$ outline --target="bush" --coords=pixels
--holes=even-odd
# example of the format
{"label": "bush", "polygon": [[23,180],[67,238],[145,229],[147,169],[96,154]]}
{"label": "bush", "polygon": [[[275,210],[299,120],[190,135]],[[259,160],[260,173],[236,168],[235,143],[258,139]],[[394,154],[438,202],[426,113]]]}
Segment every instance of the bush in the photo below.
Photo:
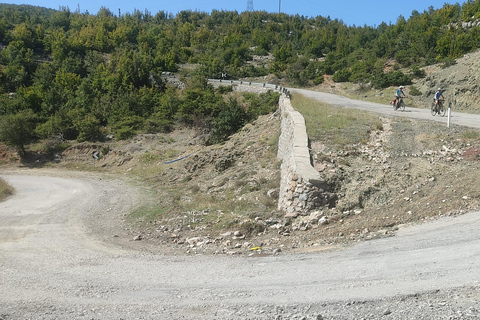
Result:
{"label": "bush", "polygon": [[409,92],[410,95],[415,96],[420,96],[422,94],[421,91],[418,90],[415,86],[411,86]]}
{"label": "bush", "polygon": [[228,93],[233,92],[233,86],[220,86],[217,88],[217,92],[220,94],[224,94]]}
{"label": "bush", "polygon": [[244,94],[245,99],[247,100],[249,104],[247,110],[247,121],[251,121],[255,120],[258,116],[268,114],[275,111],[278,107],[278,102],[280,95],[278,92],[274,92],[270,90],[268,92],[259,94],[258,95],[254,94]]}
{"label": "bush", "polygon": [[427,75],[426,74],[425,70],[421,69],[417,66],[414,66],[410,68],[410,73],[413,77],[414,78],[423,78]]}
{"label": "bush", "polygon": [[171,132],[174,126],[172,121],[167,119],[161,118],[155,118],[151,117],[153,118],[147,119],[144,123],[144,131],[147,133],[159,133],[157,132],[166,133]]}
{"label": "bush", "polygon": [[392,72],[386,73],[381,72],[374,75],[372,82],[373,86],[377,88],[386,88],[390,86],[409,85],[413,82],[411,81],[411,76],[407,75],[400,71],[396,71]]}
{"label": "bush", "polygon": [[323,75],[321,76],[316,77],[313,81],[314,84],[317,85],[322,84],[324,82],[324,78]]}
{"label": "bush", "polygon": [[223,141],[227,139],[230,135],[234,133],[245,124],[247,117],[246,113],[235,99],[230,99],[228,103],[222,109],[217,117],[214,119],[212,129],[211,141],[214,143],[218,143]]}
{"label": "bush", "polygon": [[93,142],[102,140],[103,136],[100,129],[100,122],[97,118],[92,115],[86,115],[84,118],[76,122],[75,126],[78,132],[77,141],[79,142],[88,141]]}
{"label": "bush", "polygon": [[34,128],[35,130],[36,115],[30,110],[25,110],[13,115],[5,115],[0,118],[0,141],[2,141],[8,146],[16,148],[20,156],[23,157],[26,151],[24,147],[36,138]]}
{"label": "bush", "polygon": [[0,178],[0,201],[13,194],[14,192],[14,191],[13,187],[9,185],[6,181]]}
{"label": "bush", "polygon": [[122,127],[116,130],[115,133],[115,138],[118,140],[125,140],[134,137],[136,133],[136,131],[131,127],[125,126],[127,127]]}
{"label": "bush", "polygon": [[348,82],[351,75],[351,71],[346,68],[336,71],[332,78],[333,81],[338,82]]}

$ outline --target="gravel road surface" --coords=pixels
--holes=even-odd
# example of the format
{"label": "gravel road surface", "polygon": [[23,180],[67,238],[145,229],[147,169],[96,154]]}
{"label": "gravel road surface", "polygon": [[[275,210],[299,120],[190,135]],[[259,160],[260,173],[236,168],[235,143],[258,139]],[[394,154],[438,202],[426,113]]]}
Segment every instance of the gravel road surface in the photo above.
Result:
{"label": "gravel road surface", "polygon": [[98,230],[108,230],[110,238],[122,216],[135,206],[137,197],[133,189],[122,182],[106,179],[90,179],[42,176],[42,172],[30,172],[0,175],[18,190],[16,194],[0,204],[0,319],[363,319],[460,319],[480,317],[478,281],[480,277],[480,212],[475,212],[400,230],[395,237],[366,242],[341,250],[310,254],[257,257],[213,256],[168,256],[133,250],[127,246],[116,245],[103,234],[97,234]]}

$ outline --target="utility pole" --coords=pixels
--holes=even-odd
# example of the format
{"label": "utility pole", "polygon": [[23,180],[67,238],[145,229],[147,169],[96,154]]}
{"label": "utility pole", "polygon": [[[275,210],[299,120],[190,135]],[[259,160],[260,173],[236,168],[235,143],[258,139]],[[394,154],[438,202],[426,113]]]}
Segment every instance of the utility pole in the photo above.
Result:
{"label": "utility pole", "polygon": [[251,11],[249,12],[253,11],[253,0],[247,0],[247,11]]}
{"label": "utility pole", "polygon": [[279,15],[281,12],[281,0],[279,0]]}

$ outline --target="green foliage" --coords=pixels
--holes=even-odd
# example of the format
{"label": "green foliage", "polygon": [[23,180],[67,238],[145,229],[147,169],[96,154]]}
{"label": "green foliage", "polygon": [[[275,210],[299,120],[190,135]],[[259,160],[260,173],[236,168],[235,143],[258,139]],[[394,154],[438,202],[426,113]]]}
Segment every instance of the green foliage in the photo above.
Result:
{"label": "green foliage", "polygon": [[167,133],[172,131],[174,127],[174,124],[172,120],[166,119],[161,117],[161,116],[154,115],[150,118],[145,120],[144,123],[144,129],[143,131],[147,133],[159,133],[157,132]]}
{"label": "green foliage", "polygon": [[95,117],[91,114],[86,114],[81,110],[74,109],[69,114],[73,120],[73,124],[75,128],[78,133],[76,140],[79,142],[88,141],[99,141],[103,139],[103,135],[101,131],[100,125],[100,121]]}
{"label": "green foliage", "polygon": [[373,85],[378,88],[386,88],[390,86],[408,85],[412,83],[411,76],[407,75],[400,71],[394,71],[386,73],[381,72],[374,75],[372,82]]}
{"label": "green foliage", "polygon": [[323,76],[320,76],[316,77],[313,81],[314,85],[318,85],[323,83],[324,82],[324,78]]}
{"label": "green foliage", "polygon": [[245,93],[244,97],[248,104],[246,112],[247,116],[247,121],[251,121],[255,120],[258,116],[268,114],[274,112],[278,107],[278,101],[280,97],[280,93],[269,90],[268,92],[259,94],[251,94]]}
{"label": "green foliage", "polygon": [[345,68],[335,72],[335,73],[332,78],[333,81],[338,82],[347,82],[352,74],[347,68]]}
{"label": "green foliage", "polygon": [[139,116],[127,116],[122,118],[113,125],[112,126],[113,132],[114,130],[114,135],[117,140],[125,140],[133,137],[140,129],[144,127],[144,122],[145,122],[143,118]]}
{"label": "green foliage", "polygon": [[24,110],[14,114],[5,115],[0,118],[0,140],[8,146],[15,147],[21,157],[25,156],[26,151],[25,146],[35,139],[35,125],[37,117],[31,110]]}
{"label": "green foliage", "polygon": [[[436,10],[432,7],[422,13],[414,11],[408,19],[400,15],[395,23],[382,23],[378,26],[347,26],[340,20],[322,16],[308,17],[262,12],[214,11],[210,13],[183,11],[175,15],[159,12],[154,17],[148,12],[135,11],[118,17],[105,7],[95,15],[62,8],[54,11],[38,7],[0,4],[0,41],[4,47],[0,56],[0,116],[17,114],[20,110],[31,109],[39,123],[34,132],[44,138],[60,133],[67,139],[99,141],[105,132],[114,132],[118,138],[142,132],[165,132],[173,129],[178,121],[190,126],[200,119],[205,123],[216,122],[221,138],[230,130],[220,129],[229,121],[223,109],[225,103],[222,95],[228,95],[233,88],[225,87],[215,89],[207,84],[207,77],[219,78],[226,71],[229,78],[259,77],[271,74],[293,86],[308,86],[322,84],[325,75],[332,75],[336,82],[350,81],[361,84],[370,82],[377,88],[410,84],[412,79],[424,77],[423,66],[440,62],[446,67],[464,54],[480,47],[480,27],[462,28],[459,24],[480,18],[479,0],[469,0],[462,4],[447,4]],[[247,122],[275,107],[258,99],[243,107]],[[181,79],[168,79],[182,82],[186,87],[178,87],[168,84],[166,72],[179,72]],[[394,59],[394,72],[383,73],[385,62]],[[231,105],[227,115],[239,115]],[[409,67],[409,74],[399,72]]]}
{"label": "green foliage", "polygon": [[223,95],[224,94],[228,93],[233,92],[233,86],[218,86],[220,87],[216,87],[218,88],[216,89],[218,93]]}
{"label": "green foliage", "polygon": [[236,99],[230,99],[223,107],[219,114],[215,119],[212,126],[211,141],[214,143],[222,142],[239,129],[245,125],[247,119],[247,115]]}
{"label": "green foliage", "polygon": [[35,130],[38,136],[42,138],[47,138],[54,135],[59,135],[67,139],[74,139],[78,136],[78,132],[71,118],[63,112],[59,111],[54,115],[50,116],[46,122],[42,123],[37,126]]}
{"label": "green foliage", "polygon": [[413,86],[410,86],[409,90],[409,94],[412,96],[420,96],[422,94],[420,90],[418,90],[415,86],[411,85]]}
{"label": "green foliage", "polygon": [[124,126],[119,128],[115,131],[115,138],[118,140],[126,140],[131,138],[135,136],[136,132],[132,127]]}
{"label": "green foliage", "polygon": [[426,75],[426,73],[424,69],[421,69],[417,66],[412,66],[410,69],[410,74],[411,74],[413,78],[424,78]]}

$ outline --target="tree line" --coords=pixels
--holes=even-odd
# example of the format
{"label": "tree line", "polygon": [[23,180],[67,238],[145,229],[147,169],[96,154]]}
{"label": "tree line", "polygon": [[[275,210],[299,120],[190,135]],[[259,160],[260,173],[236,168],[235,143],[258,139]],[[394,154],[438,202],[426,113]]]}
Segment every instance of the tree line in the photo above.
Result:
{"label": "tree line", "polygon": [[[218,78],[225,74],[232,78],[258,77],[272,74],[292,86],[306,86],[322,83],[325,74],[333,76],[334,82],[350,81],[382,88],[400,84],[409,84],[413,78],[425,76],[422,67],[434,63],[453,63],[454,59],[480,46],[480,28],[476,24],[480,16],[480,0],[469,0],[463,4],[447,5],[435,11],[432,6],[423,12],[413,11],[409,19],[400,15],[395,23],[383,23],[378,26],[346,26],[342,20],[319,16],[313,17],[256,11],[252,12],[220,11],[214,10],[210,13],[194,11],[182,11],[176,15],[163,11],[152,14],[148,10],[118,15],[103,7],[95,14],[71,10],[66,7],[55,10],[38,7],[0,4],[0,126],[0,140],[8,141],[19,125],[26,136],[15,138],[24,141],[56,135],[80,141],[98,141],[111,134],[117,139],[126,139],[140,132],[167,132],[177,124],[194,125],[200,123],[212,128],[213,143],[220,141],[262,112],[268,112],[274,108],[275,94],[271,93],[260,96],[245,95],[245,101],[225,97],[229,90],[214,88],[207,83],[206,78]],[[171,86],[162,75],[166,72],[177,72],[185,87]],[[385,71],[386,62],[393,62],[392,69]],[[461,22],[474,22],[465,27]],[[259,57],[271,57],[271,59],[253,59]]]}

